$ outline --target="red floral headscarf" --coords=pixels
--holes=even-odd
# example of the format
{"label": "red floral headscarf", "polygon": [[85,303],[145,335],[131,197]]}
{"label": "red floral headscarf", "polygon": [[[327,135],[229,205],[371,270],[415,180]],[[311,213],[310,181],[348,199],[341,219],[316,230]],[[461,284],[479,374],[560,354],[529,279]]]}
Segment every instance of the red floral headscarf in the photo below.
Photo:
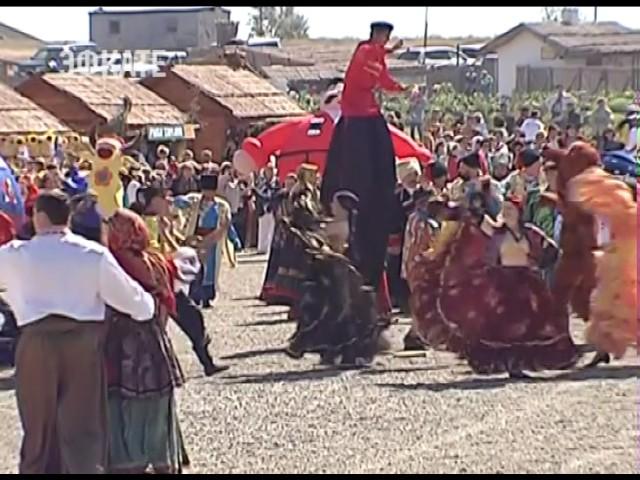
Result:
{"label": "red floral headscarf", "polygon": [[109,219],[108,245],[114,256],[126,272],[137,281],[163,305],[168,309],[170,314],[175,315],[175,298],[173,293],[170,269],[164,257],[157,253],[150,251],[150,237],[149,232],[142,218],[130,210],[120,209]]}
{"label": "red floral headscarf", "polygon": [[517,207],[518,210],[522,212],[522,211],[524,207],[524,200],[521,196],[511,193],[506,196],[505,200]]}

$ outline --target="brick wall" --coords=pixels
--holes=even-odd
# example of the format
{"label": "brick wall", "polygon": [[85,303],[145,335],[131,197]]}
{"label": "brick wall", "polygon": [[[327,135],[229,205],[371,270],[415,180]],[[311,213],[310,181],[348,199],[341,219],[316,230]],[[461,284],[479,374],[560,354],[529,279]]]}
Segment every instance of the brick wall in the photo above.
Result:
{"label": "brick wall", "polygon": [[74,130],[87,135],[91,129],[101,118],[90,109],[79,99],[67,93],[56,88],[38,76],[33,76],[28,79],[17,86],[16,90],[53,115]]}
{"label": "brick wall", "polygon": [[[193,108],[194,102],[198,108],[196,115],[200,127],[197,131],[195,140],[189,142],[189,147],[195,150],[196,154],[204,149],[210,149],[213,153],[216,160],[220,159],[224,152],[226,144],[226,133],[227,129],[237,124],[237,120],[229,112],[217,102],[199,91],[195,87],[172,72],[167,72],[166,77],[150,77],[144,80],[141,84],[153,91],[162,98],[176,107],[181,111],[188,114]],[[197,102],[193,101],[197,95]]]}

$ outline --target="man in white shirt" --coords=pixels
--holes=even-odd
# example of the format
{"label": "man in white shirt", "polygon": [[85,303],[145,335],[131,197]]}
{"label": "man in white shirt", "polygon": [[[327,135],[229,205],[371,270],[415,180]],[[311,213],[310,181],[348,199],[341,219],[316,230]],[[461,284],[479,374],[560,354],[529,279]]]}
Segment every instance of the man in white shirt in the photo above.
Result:
{"label": "man in white shirt", "polygon": [[70,211],[66,196],[60,190],[42,193],[35,202],[33,219],[36,235],[31,241],[14,241],[0,248],[0,289],[6,289],[5,298],[13,310],[20,333],[16,351],[16,393],[19,412],[24,433],[20,457],[19,473],[103,473],[107,457],[107,411],[106,382],[103,357],[104,323],[106,305],[129,315],[137,321],[149,320],[154,315],[154,299],[125,273],[107,248],[70,232],[68,228]]}
{"label": "man in white shirt", "polygon": [[539,111],[535,110],[531,112],[531,116],[524,121],[520,129],[524,135],[525,139],[525,143],[530,143],[535,141],[536,136],[539,132],[544,131],[544,124],[540,121],[539,116]]}

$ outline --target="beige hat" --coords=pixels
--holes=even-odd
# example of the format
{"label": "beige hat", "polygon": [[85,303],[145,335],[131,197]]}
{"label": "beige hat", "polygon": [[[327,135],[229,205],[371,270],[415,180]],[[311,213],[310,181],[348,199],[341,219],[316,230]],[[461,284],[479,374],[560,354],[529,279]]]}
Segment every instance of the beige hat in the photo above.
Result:
{"label": "beige hat", "polygon": [[170,152],[169,148],[164,145],[159,145],[156,151],[157,155],[163,155],[167,156],[171,153]]}
{"label": "beige hat", "polygon": [[421,167],[420,163],[418,159],[414,157],[410,157],[401,160],[397,162],[396,166],[397,176],[400,181],[403,181],[409,174],[414,173],[419,176],[421,173]]}

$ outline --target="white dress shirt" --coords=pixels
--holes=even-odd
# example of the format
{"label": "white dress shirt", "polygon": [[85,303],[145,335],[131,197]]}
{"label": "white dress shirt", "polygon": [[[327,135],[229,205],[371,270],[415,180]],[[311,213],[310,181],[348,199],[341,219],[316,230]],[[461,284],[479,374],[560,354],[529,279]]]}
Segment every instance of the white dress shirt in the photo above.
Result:
{"label": "white dress shirt", "polygon": [[127,205],[132,205],[136,200],[137,193],[141,186],[140,182],[134,179],[132,179],[129,183],[126,189]]}
{"label": "white dress shirt", "polygon": [[106,247],[69,232],[65,232],[37,235],[30,241],[14,241],[0,248],[0,289],[7,289],[4,297],[13,309],[19,328],[53,314],[68,317],[78,321],[104,321],[106,305],[126,314],[139,321],[149,320],[153,316],[155,307],[153,298],[134,280],[126,274]]}
{"label": "white dress shirt", "polygon": [[180,247],[175,253],[173,257],[178,273],[174,282],[174,291],[176,294],[181,292],[188,296],[190,285],[196,278],[201,268],[201,264],[195,249],[188,247]]}
{"label": "white dress shirt", "polygon": [[520,129],[524,134],[525,138],[525,142],[531,142],[535,140],[537,133],[544,130],[544,125],[539,119],[535,118],[527,118],[523,123]]}

